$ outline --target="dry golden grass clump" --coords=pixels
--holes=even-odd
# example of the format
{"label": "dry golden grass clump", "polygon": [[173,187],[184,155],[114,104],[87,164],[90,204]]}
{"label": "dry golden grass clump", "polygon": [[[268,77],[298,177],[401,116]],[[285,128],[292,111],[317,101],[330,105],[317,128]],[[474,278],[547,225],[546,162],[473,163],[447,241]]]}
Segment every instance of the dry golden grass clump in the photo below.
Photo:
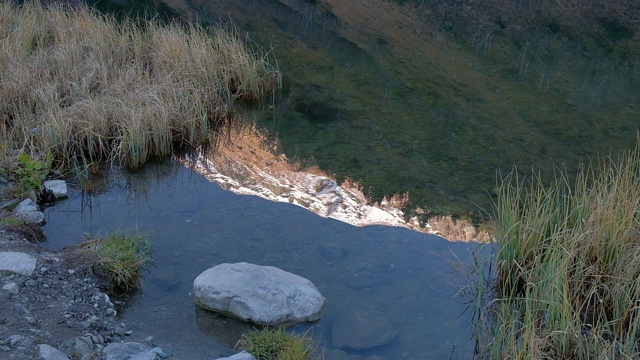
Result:
{"label": "dry golden grass clump", "polygon": [[584,168],[573,185],[565,171],[561,171],[554,184],[546,188],[537,177],[528,183],[511,175],[503,182],[495,207],[495,249],[492,253],[491,272],[487,277],[487,268],[480,264],[476,286],[476,334],[478,357],[484,359],[636,359],[640,357],[640,137],[636,149],[623,153],[617,158],[601,158],[597,165]]}
{"label": "dry golden grass clump", "polygon": [[107,160],[136,168],[152,157],[170,155],[176,147],[194,148],[207,142],[210,130],[223,120],[238,100],[254,100],[274,95],[280,84],[281,77],[276,67],[270,65],[265,54],[248,47],[235,31],[218,28],[210,31],[196,25],[173,22],[164,25],[152,19],[139,26],[132,20],[118,21],[84,6],[44,5],[34,0],[20,6],[7,2],[0,3],[0,135],[14,147],[32,154],[49,154],[60,166],[70,168],[86,167],[91,163]]}

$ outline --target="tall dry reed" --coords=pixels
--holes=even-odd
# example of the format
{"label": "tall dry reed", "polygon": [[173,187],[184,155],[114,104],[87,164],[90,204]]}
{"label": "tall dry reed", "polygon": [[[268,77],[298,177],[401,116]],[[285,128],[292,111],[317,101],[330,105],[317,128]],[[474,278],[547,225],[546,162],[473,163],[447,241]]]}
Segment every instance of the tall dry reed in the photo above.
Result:
{"label": "tall dry reed", "polygon": [[616,158],[604,157],[579,173],[574,184],[564,171],[560,171],[553,185],[545,187],[539,178],[525,181],[512,174],[504,178],[495,207],[495,245],[487,262],[478,261],[475,307],[476,313],[475,337],[477,346],[477,357],[481,359],[636,359],[640,357],[639,331],[640,327],[640,137],[637,148],[623,153]]}
{"label": "tall dry reed", "polygon": [[232,29],[205,29],[197,25],[174,22],[165,25],[151,19],[141,27],[132,20],[116,21],[113,17],[101,14],[85,6],[45,5],[33,0],[20,6],[7,2],[0,3],[0,135],[12,146],[34,155],[48,153],[63,167],[83,167],[90,163],[107,160],[137,168],[150,158],[170,155],[176,147],[195,148],[206,142],[218,122],[224,120],[239,100],[256,100],[275,95],[281,84],[281,77],[276,67],[269,64],[265,52],[251,47]]}

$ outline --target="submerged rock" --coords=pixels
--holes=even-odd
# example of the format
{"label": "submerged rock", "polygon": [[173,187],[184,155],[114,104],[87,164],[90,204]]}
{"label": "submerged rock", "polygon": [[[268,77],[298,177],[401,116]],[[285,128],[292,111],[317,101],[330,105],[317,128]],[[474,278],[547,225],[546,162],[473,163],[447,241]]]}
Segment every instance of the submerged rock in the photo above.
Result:
{"label": "submerged rock", "polygon": [[397,336],[397,332],[392,324],[382,315],[356,307],[352,307],[347,309],[337,316],[332,325],[331,330],[332,347],[340,349],[352,349],[359,350],[372,348],[390,343]]}
{"label": "submerged rock", "polygon": [[249,322],[261,325],[288,325],[319,320],[327,303],[326,299],[322,296],[313,283],[304,278],[271,266],[261,266],[243,262],[232,264],[222,264],[209,269],[200,274],[194,281],[193,290],[196,303],[200,306],[208,310],[214,311]]}
{"label": "submerged rock", "polygon": [[[323,352],[325,360],[326,359],[339,360],[354,360],[354,357],[351,356],[346,352],[342,350],[334,349],[327,349]],[[359,356],[357,359],[361,359]]]}

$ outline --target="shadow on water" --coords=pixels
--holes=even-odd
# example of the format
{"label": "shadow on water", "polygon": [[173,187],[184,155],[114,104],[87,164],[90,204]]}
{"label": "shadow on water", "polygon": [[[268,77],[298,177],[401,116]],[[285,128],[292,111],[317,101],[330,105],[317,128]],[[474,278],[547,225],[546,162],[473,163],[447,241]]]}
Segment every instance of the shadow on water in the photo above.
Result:
{"label": "shadow on water", "polygon": [[69,200],[47,209],[45,232],[49,239],[44,246],[54,250],[83,241],[83,233],[102,234],[117,229],[125,231],[134,229],[150,235],[154,265],[144,277],[141,289],[121,312],[121,319],[133,332],[132,339],[140,341],[152,335],[158,345],[179,359],[206,358],[230,354],[241,333],[250,329],[248,325],[195,308],[191,294],[192,282],[199,273],[216,264],[245,261],[261,265],[271,265],[310,279],[330,302],[322,319],[314,325],[298,327],[298,331],[307,331],[329,355],[334,343],[344,339],[332,339],[332,328],[342,321],[340,313],[354,307],[373,314],[380,314],[379,322],[389,322],[398,335],[391,343],[364,350],[347,350],[352,355],[377,355],[387,359],[448,358],[453,353],[457,359],[471,358],[471,347],[467,318],[461,316],[465,307],[454,299],[463,280],[451,264],[451,260],[467,261],[470,244],[451,243],[437,237],[397,228],[378,226],[359,228],[321,217],[299,207],[230,193],[187,169],[172,164],[156,165],[119,178],[116,184],[90,199],[91,205],[76,191],[72,191]]}

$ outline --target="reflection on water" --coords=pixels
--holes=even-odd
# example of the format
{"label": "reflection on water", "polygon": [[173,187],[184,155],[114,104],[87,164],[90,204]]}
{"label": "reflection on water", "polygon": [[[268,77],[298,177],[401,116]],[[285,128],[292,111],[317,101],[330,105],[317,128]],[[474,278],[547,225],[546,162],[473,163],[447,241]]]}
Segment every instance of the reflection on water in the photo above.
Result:
{"label": "reflection on water", "polygon": [[[282,71],[285,88],[275,114],[260,123],[277,133],[288,158],[306,161],[341,180],[349,178],[362,184],[375,201],[386,195],[408,192],[413,203],[434,214],[459,214],[472,210],[491,210],[490,191],[496,187],[496,169],[507,171],[516,166],[527,176],[534,167],[546,181],[552,177],[554,166],[561,166],[574,173],[584,158],[633,146],[638,114],[639,73],[632,65],[600,67],[597,58],[585,58],[572,48],[581,46],[557,35],[554,42],[531,39],[534,52],[553,59],[553,64],[546,63],[521,69],[525,57],[516,44],[525,41],[512,34],[497,34],[491,49],[498,56],[479,58],[467,45],[473,39],[462,39],[458,44],[449,33],[435,28],[432,16],[421,17],[410,7],[395,6],[401,1],[341,0],[306,1],[302,0],[165,0],[194,21],[215,22],[233,20],[243,34],[272,50]],[[617,92],[626,94],[614,102],[585,106],[601,97],[615,98]],[[543,86],[526,75],[540,72]],[[476,27],[472,18],[463,26]],[[628,57],[637,64],[636,55]],[[613,64],[619,63],[611,53]],[[577,94],[584,91],[597,95]]]}
{"label": "reflection on water", "polygon": [[227,192],[187,169],[173,165],[150,165],[142,171],[120,178],[106,192],[88,199],[72,191],[70,199],[47,210],[46,247],[56,249],[82,241],[84,233],[102,234],[114,229],[127,230],[137,229],[151,235],[154,265],[144,279],[141,290],[120,315],[123,322],[134,331],[133,337],[140,341],[152,335],[157,345],[180,359],[201,359],[230,354],[241,333],[249,329],[247,325],[196,308],[190,293],[193,279],[201,272],[216,264],[242,261],[277,267],[310,279],[330,302],[320,322],[308,327],[300,327],[299,331],[308,331],[323,349],[331,349],[331,327],[343,310],[354,306],[369,312],[385,314],[399,335],[388,345],[349,353],[365,355],[378,355],[386,359],[419,359],[470,358],[472,347],[463,306],[453,299],[462,281],[449,262],[453,257],[465,262],[470,244],[448,242],[438,237],[397,228],[377,226],[358,228],[333,220],[321,218],[299,207]]}

